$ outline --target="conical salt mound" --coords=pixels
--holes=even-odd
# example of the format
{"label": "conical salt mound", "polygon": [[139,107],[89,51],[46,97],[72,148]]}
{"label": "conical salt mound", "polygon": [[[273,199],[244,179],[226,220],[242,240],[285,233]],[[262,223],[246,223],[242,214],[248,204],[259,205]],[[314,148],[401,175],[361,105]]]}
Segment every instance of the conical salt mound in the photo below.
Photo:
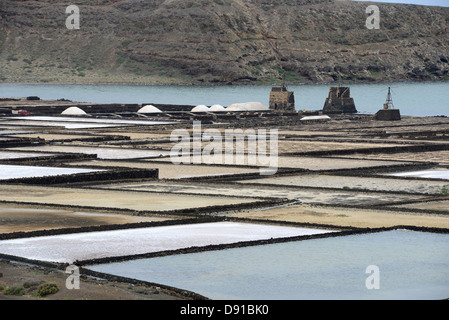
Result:
{"label": "conical salt mound", "polygon": [[192,108],[191,112],[209,112],[210,110],[207,106],[203,105],[197,105],[196,107]]}
{"label": "conical salt mound", "polygon": [[65,115],[84,115],[87,113],[81,109],[77,107],[69,107],[60,114]]}
{"label": "conical salt mound", "polygon": [[147,105],[141,108],[136,112],[140,113],[161,113],[162,111],[156,107],[152,105]]}
{"label": "conical salt mound", "polygon": [[214,106],[213,104],[210,108],[210,111],[226,111],[226,110],[222,105],[216,104]]}

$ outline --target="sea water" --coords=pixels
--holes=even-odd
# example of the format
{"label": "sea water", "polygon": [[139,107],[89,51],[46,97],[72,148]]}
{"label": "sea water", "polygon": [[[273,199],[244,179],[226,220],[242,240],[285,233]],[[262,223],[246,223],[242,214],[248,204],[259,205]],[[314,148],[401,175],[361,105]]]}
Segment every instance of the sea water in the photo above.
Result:
{"label": "sea water", "polygon": [[[67,99],[78,102],[96,103],[163,104],[197,105],[202,104],[208,105],[219,104],[226,106],[234,103],[245,102],[260,102],[268,106],[271,85],[241,85],[199,86],[131,85],[99,84],[92,85],[70,84],[0,84],[0,97],[17,97],[38,96],[42,99]],[[401,115],[420,116],[449,116],[449,82],[422,82],[404,83],[349,84],[344,85],[350,87],[358,112],[363,113],[373,114],[382,108],[387,96],[388,88],[391,87],[394,107],[401,110]],[[296,110],[321,110],[328,95],[330,85],[289,85],[288,89],[295,92]]]}
{"label": "sea water", "polygon": [[255,299],[275,300],[340,299],[445,299],[449,297],[449,235],[401,230],[393,230],[379,233],[334,237],[214,251],[135,260],[86,267],[98,271],[176,287],[196,292],[212,299],[234,299],[238,300]]}

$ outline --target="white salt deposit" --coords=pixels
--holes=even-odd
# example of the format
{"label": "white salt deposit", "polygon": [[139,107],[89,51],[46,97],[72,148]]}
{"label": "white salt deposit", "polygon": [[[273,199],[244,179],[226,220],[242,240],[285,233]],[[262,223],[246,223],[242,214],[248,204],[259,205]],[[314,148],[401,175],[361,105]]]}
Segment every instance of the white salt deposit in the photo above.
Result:
{"label": "white salt deposit", "polygon": [[65,115],[84,115],[87,113],[78,107],[70,107],[66,109],[60,114]]}
{"label": "white salt deposit", "polygon": [[161,113],[162,111],[158,108],[152,105],[146,105],[139,109],[137,113]]}
{"label": "white salt deposit", "polygon": [[426,170],[420,171],[406,172],[391,174],[392,176],[403,177],[417,177],[422,178],[443,179],[449,179],[449,170],[445,170],[441,169],[443,170]]}
{"label": "white salt deposit", "polygon": [[210,107],[210,111],[216,112],[217,111],[226,111],[226,110],[223,106],[218,104],[215,104]]}
{"label": "white salt deposit", "polygon": [[191,112],[209,112],[210,110],[207,106],[203,105],[197,105],[196,107],[192,108]]}
{"label": "white salt deposit", "polygon": [[206,223],[186,225],[167,226],[96,232],[26,238],[0,241],[0,253],[18,256],[32,259],[65,263],[71,263],[77,260],[83,260],[116,256],[130,255],[180,249],[195,246],[202,246],[234,243],[244,241],[260,240],[274,238],[328,233],[332,231],[325,230],[253,224],[226,222]]}
{"label": "white salt deposit", "polygon": [[56,167],[48,167],[30,166],[8,165],[0,165],[0,180],[21,178],[52,176],[69,174],[82,173],[93,172],[98,171],[102,171],[104,170],[90,169],[64,168]]}
{"label": "white salt deposit", "polygon": [[302,118],[301,117],[301,121],[318,120],[328,120],[332,119],[328,116],[326,115],[323,115],[319,116],[306,116]]}

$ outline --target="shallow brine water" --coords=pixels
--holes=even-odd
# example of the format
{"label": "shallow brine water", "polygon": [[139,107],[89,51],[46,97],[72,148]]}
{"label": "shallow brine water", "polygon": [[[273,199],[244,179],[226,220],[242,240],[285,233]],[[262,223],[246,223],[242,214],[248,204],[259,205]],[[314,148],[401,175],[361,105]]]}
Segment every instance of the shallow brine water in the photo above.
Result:
{"label": "shallow brine water", "polygon": [[414,177],[425,178],[440,179],[449,180],[449,170],[443,169],[439,170],[424,170],[420,171],[404,172],[399,173],[391,174],[392,176],[405,177]]}
{"label": "shallow brine water", "polygon": [[59,167],[52,167],[32,166],[10,165],[0,165],[0,180],[15,179],[20,178],[41,177],[50,176],[65,175],[81,173],[87,173],[92,172],[103,171],[105,170],[91,169],[63,168]]}
{"label": "shallow brine water", "polygon": [[[441,299],[449,298],[449,235],[398,230],[378,233],[326,238],[251,247],[170,256],[91,266],[87,268],[102,272],[168,285],[193,291],[213,299],[234,299],[238,300],[255,299],[277,300],[322,299]],[[368,269],[373,266],[378,269]]]}

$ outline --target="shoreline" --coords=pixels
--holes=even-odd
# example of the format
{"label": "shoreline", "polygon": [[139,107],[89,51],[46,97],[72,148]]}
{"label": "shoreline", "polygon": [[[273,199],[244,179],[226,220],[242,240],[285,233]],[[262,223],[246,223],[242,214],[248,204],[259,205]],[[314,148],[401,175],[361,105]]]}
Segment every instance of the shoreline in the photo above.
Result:
{"label": "shoreline", "polygon": [[[182,86],[189,87],[209,87],[232,86],[262,86],[276,86],[282,84],[282,79],[277,82],[268,82],[264,83],[254,82],[239,82],[231,83],[227,82],[217,83],[156,83],[134,82],[102,82],[95,81],[75,82],[53,81],[28,81],[6,82],[0,82],[0,85],[12,85],[16,84],[29,85],[41,85],[45,84],[54,85],[108,85],[131,86],[152,86],[156,87],[169,86],[178,87]],[[438,79],[436,80],[390,80],[368,81],[347,81],[321,82],[317,83],[311,82],[286,82],[286,86],[308,86],[331,85],[354,85],[377,84],[392,84],[396,83],[407,84],[436,83],[449,83],[449,79]]]}

